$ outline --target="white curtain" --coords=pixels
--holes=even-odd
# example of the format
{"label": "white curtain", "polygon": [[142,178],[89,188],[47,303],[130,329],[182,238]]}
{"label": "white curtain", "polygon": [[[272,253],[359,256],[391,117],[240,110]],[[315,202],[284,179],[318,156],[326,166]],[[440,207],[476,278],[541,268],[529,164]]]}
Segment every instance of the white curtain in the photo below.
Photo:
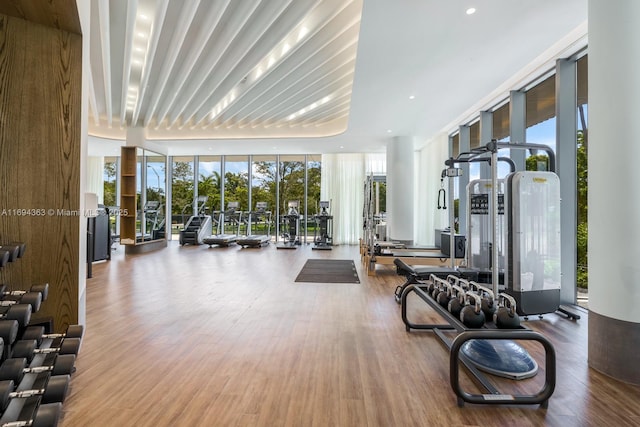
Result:
{"label": "white curtain", "polygon": [[87,174],[86,193],[95,193],[98,197],[98,204],[104,204],[104,157],[97,157],[89,156],[87,159]]}
{"label": "white curtain", "polygon": [[321,199],[330,201],[333,218],[333,238],[334,244],[358,244],[362,233],[363,219],[364,187],[365,177],[370,173],[386,173],[386,158],[384,154],[368,154],[359,153],[355,154],[322,154]]}
{"label": "white curtain", "polygon": [[[418,171],[416,177],[417,181],[414,186],[416,190],[415,200],[417,200],[414,224],[415,241],[417,245],[431,246],[435,244],[435,229],[441,229],[448,226],[448,210],[437,209],[438,199],[438,192],[440,188],[440,175],[445,166],[444,162],[448,157],[448,135],[443,133],[427,143],[420,152],[418,160],[419,166],[414,170]],[[447,190],[447,182],[445,178],[444,185]],[[449,204],[447,195],[447,209]]]}

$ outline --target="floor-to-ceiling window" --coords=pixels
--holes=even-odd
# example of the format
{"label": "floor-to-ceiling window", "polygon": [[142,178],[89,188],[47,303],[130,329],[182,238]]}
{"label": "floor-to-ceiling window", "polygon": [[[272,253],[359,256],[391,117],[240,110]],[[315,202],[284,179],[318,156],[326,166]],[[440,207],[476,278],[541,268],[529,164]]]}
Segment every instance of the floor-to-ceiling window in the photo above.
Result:
{"label": "floor-to-ceiling window", "polygon": [[278,165],[279,171],[279,187],[278,214],[281,216],[287,213],[289,202],[298,202],[298,212],[301,216],[299,231],[299,236],[304,236],[304,230],[305,200],[305,155],[288,155],[286,156],[280,156]]}
{"label": "floor-to-ceiling window", "polygon": [[249,211],[249,205],[248,163],[248,156],[225,156],[224,189],[224,196],[225,210],[230,202],[238,202],[238,209],[242,211]]}
{"label": "floor-to-ceiling window", "polygon": [[117,195],[117,177],[118,173],[117,168],[118,157],[104,157],[104,168],[103,177],[104,181],[103,188],[104,188],[103,203],[106,206],[118,206]]}
{"label": "floor-to-ceiling window", "polygon": [[[108,156],[104,158],[103,180],[104,180],[103,189],[103,204],[107,207],[113,207],[113,212],[116,211],[115,207],[119,206],[118,197],[118,165],[119,157]],[[118,234],[117,232],[119,225],[118,216],[110,213],[109,223],[113,234]]]}
{"label": "floor-to-ceiling window", "polygon": [[251,179],[251,210],[256,211],[258,203],[266,203],[266,208],[267,212],[263,215],[257,215],[254,219],[252,216],[252,234],[267,234],[274,235],[276,231],[274,222],[276,217],[277,205],[277,182],[276,178],[277,168],[277,160],[276,156],[253,156],[251,170],[252,174]]}
{"label": "floor-to-ceiling window", "polygon": [[172,199],[172,231],[175,233],[182,228],[188,219],[193,213],[194,185],[194,156],[184,156],[182,157],[173,157],[172,166],[172,181],[171,183]]}
{"label": "floor-to-ceiling window", "polygon": [[588,146],[588,87],[587,83],[588,73],[588,57],[584,56],[577,61],[577,138],[576,142],[577,156],[576,168],[577,178],[577,264],[576,280],[578,289],[578,302],[583,305],[587,305],[588,273],[587,252],[588,242],[588,228],[587,215],[588,209],[587,200],[588,188],[587,184],[588,172],[587,168]]}
{"label": "floor-to-ceiling window", "polygon": [[207,200],[206,205],[207,213],[211,213],[222,209],[221,204],[221,156],[198,156],[198,196],[206,196]]}
{"label": "floor-to-ceiling window", "polygon": [[[472,150],[481,146],[483,144],[480,140],[480,123],[481,122],[477,121],[471,125],[469,129],[470,143],[470,149]],[[480,178],[480,164],[477,162],[471,162],[469,165],[469,181]]]}
{"label": "floor-to-ceiling window", "polygon": [[316,228],[317,225],[313,215],[320,213],[320,205],[321,165],[321,155],[313,156],[309,155],[307,158],[307,180],[306,184],[307,192],[307,206],[308,214],[306,217],[306,221],[307,239],[312,239],[317,231]]}

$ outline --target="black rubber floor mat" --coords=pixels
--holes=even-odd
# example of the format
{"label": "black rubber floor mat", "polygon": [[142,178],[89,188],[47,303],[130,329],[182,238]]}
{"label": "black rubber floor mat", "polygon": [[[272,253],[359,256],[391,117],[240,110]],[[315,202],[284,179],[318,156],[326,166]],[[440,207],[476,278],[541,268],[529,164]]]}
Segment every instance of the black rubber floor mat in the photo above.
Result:
{"label": "black rubber floor mat", "polygon": [[353,260],[312,259],[308,259],[295,280],[297,282],[332,283],[360,283],[355,264]]}

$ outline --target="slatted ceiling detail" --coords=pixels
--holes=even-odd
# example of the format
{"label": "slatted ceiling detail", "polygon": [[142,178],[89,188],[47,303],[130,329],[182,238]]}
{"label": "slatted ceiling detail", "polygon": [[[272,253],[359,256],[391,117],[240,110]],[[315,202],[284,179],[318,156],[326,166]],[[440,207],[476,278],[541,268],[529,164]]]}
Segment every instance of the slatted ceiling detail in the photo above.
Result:
{"label": "slatted ceiling detail", "polygon": [[94,82],[91,73],[91,67],[88,67],[86,71],[87,71],[88,75],[87,81],[89,86],[89,102],[90,114],[93,118],[94,125],[98,126],[99,124],[97,103],[96,96],[96,92],[93,87]]}
{"label": "slatted ceiling detail", "polygon": [[139,102],[135,105],[130,123],[137,124],[140,111],[142,105],[142,101],[145,97],[149,82],[151,67],[146,65],[146,63],[153,63],[157,50],[159,37],[160,37],[162,27],[160,26],[164,23],[169,0],[162,0],[158,2],[156,15],[154,21],[159,24],[153,28],[151,35],[151,39],[148,45],[148,52],[145,59],[145,65],[142,70],[142,75],[139,86],[138,95]]}
{"label": "slatted ceiling detail", "polygon": [[[352,71],[355,67],[355,57],[356,43],[349,44],[350,37],[359,30],[355,24],[320,48],[320,53],[296,67],[294,58],[290,59],[293,64],[286,64],[282,69],[282,73],[288,73],[281,77],[276,87],[279,93],[261,108],[265,113],[279,117],[287,116],[306,106],[300,99],[307,96],[309,89],[309,84],[316,84],[319,78],[326,84],[332,84],[334,78],[330,71],[335,69],[335,64],[325,60],[335,53],[337,49],[344,49],[345,55],[351,57]],[[252,122],[252,126],[256,126],[263,119],[264,115],[255,118]],[[317,99],[309,102],[310,103],[331,95],[331,91],[328,91]],[[275,109],[269,106],[278,100]],[[278,69],[274,73],[277,78]]]}
{"label": "slatted ceiling detail", "polygon": [[[131,50],[123,46],[132,46],[132,25],[125,22],[132,20],[148,0],[138,0],[136,7],[124,0],[109,2],[110,55],[104,55],[111,64],[111,97],[107,96],[105,84],[94,85],[95,106],[89,131],[98,135],[125,136],[125,127],[134,123],[147,128],[147,138],[153,139],[318,136],[338,133],[346,129],[332,125],[338,119],[348,117],[362,5],[362,0],[345,0],[204,1],[190,0],[176,5],[176,0],[159,0],[160,7],[165,7],[165,16],[156,11],[143,73],[139,76],[131,72]],[[308,31],[300,41],[293,40],[285,54],[281,55],[256,78],[258,66],[267,63],[270,54],[286,40],[291,40],[303,25]],[[139,97],[132,114],[126,112],[128,86],[141,81]],[[101,80],[104,63],[91,60],[95,81]],[[291,121],[290,116],[315,103],[317,107]],[[104,46],[92,41],[92,57]],[[115,46],[116,33],[126,40]],[[99,8],[92,8],[92,14],[100,13]]]}
{"label": "slatted ceiling detail", "polygon": [[[143,124],[146,127],[150,125],[150,120],[153,116],[160,100],[160,96],[164,91],[170,74],[182,47],[184,46],[188,28],[192,23],[196,15],[200,1],[198,0],[187,0],[179,12],[177,23],[171,38],[167,41],[168,47],[165,54],[158,57],[157,61],[162,62],[160,66],[160,72],[155,83],[151,74],[150,83],[156,89],[148,96],[143,98],[142,104],[144,109],[148,112]],[[163,34],[166,38],[169,32],[165,32]],[[220,6],[224,2],[218,2]]]}
{"label": "slatted ceiling detail", "polygon": [[[336,70],[347,68],[353,73],[355,66],[355,45],[345,53],[339,52],[336,61],[319,63],[311,59],[295,68],[283,67],[274,71],[261,87],[271,84],[271,80],[277,80],[263,96],[252,97],[252,103],[257,105],[253,107],[249,114],[240,119],[244,122],[249,119],[252,126],[256,125],[267,115],[271,114],[276,115],[290,108],[291,103],[304,94],[309,84],[316,85],[320,82],[331,84],[337,76],[332,73]],[[346,65],[337,65],[341,62],[346,60]],[[327,91],[326,96],[332,92]],[[261,88],[255,88],[257,92]],[[347,56],[351,58],[347,61]]]}
{"label": "slatted ceiling detail", "polygon": [[[179,95],[168,117],[168,124],[170,128],[180,118],[183,123],[188,123],[191,117],[183,114],[189,104],[198,103],[203,94],[213,97],[226,77],[242,58],[243,54],[251,49],[251,42],[255,41],[256,37],[260,37],[263,33],[264,22],[260,22],[271,17],[264,12],[266,10],[258,4],[240,15],[244,18],[235,26],[224,27],[228,36],[228,42],[216,40],[217,49],[220,53],[213,61],[207,61],[205,65],[196,69],[195,74],[185,81],[186,85]],[[225,96],[226,92],[220,96],[220,99]],[[229,85],[229,90],[233,87]]]}
{"label": "slatted ceiling detail", "polygon": [[187,56],[185,64],[175,77],[178,83],[173,86],[168,93],[168,100],[162,107],[156,119],[156,129],[163,125],[169,127],[172,120],[169,114],[174,105],[186,90],[185,86],[191,81],[200,81],[208,75],[213,72],[227,48],[246,20],[255,8],[256,4],[252,2],[231,2],[221,11],[216,10],[210,14],[216,25],[211,27],[210,31],[200,31],[200,29],[210,27],[204,23],[199,28],[195,26],[197,34],[195,44],[184,49]]}
{"label": "slatted ceiling detail", "polygon": [[[273,45],[268,39],[264,38],[260,42],[262,47],[244,56],[242,62],[226,80],[211,96],[211,105],[215,105],[223,99],[226,94],[252,71],[253,67],[271,53]],[[289,58],[300,58],[299,52],[317,51],[312,43],[327,25],[326,24],[316,25],[316,29],[310,28],[300,24],[296,27],[294,22],[290,20],[280,19],[272,27],[282,29],[272,36],[276,40],[284,39],[290,32],[290,28],[294,28],[294,32],[300,31],[305,27],[309,33],[297,44],[293,45],[287,54]],[[311,26],[314,22],[327,23],[332,23],[333,17],[341,13],[327,3],[320,3],[305,19],[306,25]],[[276,69],[281,68],[278,64],[274,63],[273,67],[264,70],[260,77],[252,83],[253,76],[249,76],[246,83],[238,86],[241,93],[237,94],[236,99],[250,91],[255,87],[262,85],[264,79]],[[200,111],[194,120],[199,123],[210,113],[211,107],[201,108],[203,104],[199,104]],[[297,14],[295,18],[299,19]]]}
{"label": "slatted ceiling detail", "polygon": [[493,139],[500,140],[504,138],[509,137],[510,133],[510,124],[509,107],[509,103],[507,103],[495,110],[492,115],[493,129]]}
{"label": "slatted ceiling detail", "polygon": [[[181,113],[184,113],[184,122],[193,120],[195,124],[200,124],[205,117],[211,113],[212,107],[218,103],[246,77],[250,74],[253,68],[269,54],[272,49],[273,44],[271,40],[280,40],[286,36],[288,28],[297,21],[298,15],[290,16],[292,8],[288,0],[280,5],[281,9],[275,13],[267,14],[274,11],[275,4],[269,4],[269,7],[258,9],[254,14],[257,22],[250,22],[246,24],[247,30],[240,33],[243,39],[234,40],[235,43],[229,46],[229,59],[225,65],[216,69],[218,75],[212,74],[202,86],[202,90],[194,91],[194,96],[188,108],[183,107]],[[269,71],[265,70],[263,74]]]}
{"label": "slatted ceiling detail", "polygon": [[[161,67],[160,81],[155,84],[151,104],[144,119],[144,126],[147,127],[154,123],[156,127],[160,126],[171,104],[177,96],[180,88],[184,83],[195,65],[198,58],[203,52],[207,43],[223,16],[225,11],[229,5],[230,0],[215,2],[208,10],[202,11],[198,9],[198,13],[191,17],[191,11],[184,16],[180,14],[176,29],[169,42],[169,53]],[[199,2],[193,4],[193,8],[197,9]],[[208,25],[199,22],[204,18]],[[187,18],[192,18],[187,22]]]}
{"label": "slatted ceiling detail", "polygon": [[[313,81],[313,86],[317,85],[324,79],[331,81],[346,72],[353,74],[355,66],[355,52],[348,51],[345,55],[344,51],[338,53],[327,61],[317,66],[312,70],[307,72],[308,66],[296,68],[285,77],[281,71],[285,69],[278,69],[265,78],[261,85],[254,90],[254,94],[247,103],[237,103],[231,106],[222,116],[237,120],[242,123],[241,127],[258,118],[255,114],[262,105],[263,114],[271,110],[275,106],[285,103],[303,90],[306,85],[305,80]],[[325,68],[333,71],[325,73]]]}

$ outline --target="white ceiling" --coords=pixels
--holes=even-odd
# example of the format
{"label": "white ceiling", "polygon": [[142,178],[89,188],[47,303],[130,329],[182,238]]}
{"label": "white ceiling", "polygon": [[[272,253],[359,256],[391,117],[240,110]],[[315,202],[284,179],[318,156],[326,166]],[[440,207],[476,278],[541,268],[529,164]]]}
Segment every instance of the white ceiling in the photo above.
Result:
{"label": "white ceiling", "polygon": [[[205,0],[101,0],[92,4],[90,61],[92,73],[90,134],[122,140],[126,134],[123,122],[145,128],[147,139],[167,154],[281,154],[383,151],[393,136],[416,136],[419,142],[451,129],[502,98],[523,81],[553,65],[554,59],[586,44],[587,0]],[[133,31],[136,14],[145,9],[153,22],[142,68],[134,64],[137,31]],[[122,142],[91,137],[90,154],[110,154]],[[143,81],[136,102],[127,103],[132,96],[126,88]],[[281,61],[277,56],[285,42],[290,47]],[[471,6],[478,10],[470,16],[464,12]],[[297,42],[302,25],[307,33]]]}

